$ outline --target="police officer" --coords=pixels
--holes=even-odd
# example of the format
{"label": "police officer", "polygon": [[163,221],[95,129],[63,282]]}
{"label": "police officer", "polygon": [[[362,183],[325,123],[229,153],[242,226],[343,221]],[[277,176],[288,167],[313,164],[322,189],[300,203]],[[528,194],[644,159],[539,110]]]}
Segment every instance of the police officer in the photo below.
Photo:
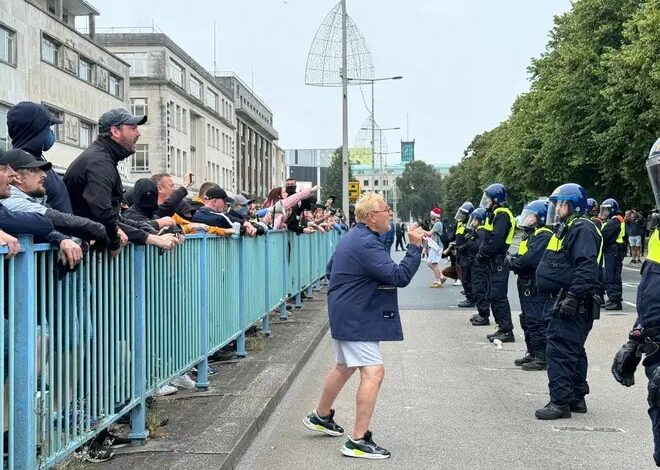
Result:
{"label": "police officer", "polygon": [[469,266],[473,299],[478,312],[470,320],[474,326],[485,326],[489,325],[490,308],[488,300],[489,292],[489,265],[481,262],[476,259],[477,254],[481,246],[488,236],[488,232],[485,228],[483,224],[486,218],[486,210],[482,208],[475,208],[469,219],[468,228],[464,249],[468,254]]}
{"label": "police officer", "polygon": [[[642,350],[647,354],[642,363],[645,367],[646,374],[649,379],[648,392],[649,414],[651,418],[655,445],[654,458],[656,465],[660,467],[660,287],[660,228],[660,219],[656,216],[652,221],[651,234],[649,238],[648,255],[641,269],[641,278],[637,293],[637,306],[638,318],[632,332],[630,333],[628,343],[621,348],[614,358],[612,372],[616,380],[626,386],[634,385],[634,374],[636,367],[640,361]],[[652,149],[646,164],[655,198],[656,207],[660,210],[660,139],[658,139]]]}
{"label": "police officer", "polygon": [[527,352],[524,357],[515,360],[514,364],[527,371],[545,370],[546,364],[545,313],[548,309],[549,299],[547,294],[539,293],[536,287],[535,277],[536,269],[552,235],[552,231],[546,225],[548,201],[537,200],[525,205],[519,218],[520,225],[524,232],[517,255],[506,255],[505,264],[518,276],[517,285],[521,306],[520,323],[523,330],[527,347]]}
{"label": "police officer", "polygon": [[623,217],[616,200],[610,198],[603,201],[600,207],[599,218],[605,222],[601,230],[604,244],[604,262],[603,275],[608,301],[603,307],[607,310],[622,310],[622,267],[626,249],[625,244],[625,225]]}
{"label": "police officer", "polygon": [[487,187],[484,191],[480,206],[488,211],[483,227],[488,231],[488,236],[481,246],[477,255],[478,261],[489,266],[489,286],[490,290],[489,301],[498,329],[492,334],[486,336],[492,343],[496,338],[503,342],[515,342],[511,312],[508,297],[508,290],[509,268],[504,264],[504,260],[514,236],[516,223],[515,218],[507,205],[507,192],[505,187],[497,182]]}
{"label": "police officer", "polygon": [[550,196],[547,220],[549,225],[556,228],[536,270],[536,284],[539,292],[550,295],[553,300],[553,306],[546,332],[547,341],[546,350],[547,371],[549,380],[550,403],[535,412],[537,418],[547,420],[571,417],[571,412],[586,413],[587,409],[584,398],[589,392],[587,377],[588,362],[584,345],[595,320],[599,315],[600,302],[599,259],[602,254],[602,237],[594,224],[586,216],[587,198],[586,191],[577,184],[570,183],[559,186]]}
{"label": "police officer", "polygon": [[592,198],[587,198],[587,211],[588,215],[594,224],[600,229],[602,228],[602,221],[599,217],[599,205],[596,200]]}
{"label": "police officer", "polygon": [[474,307],[475,303],[473,298],[472,291],[470,273],[470,263],[468,251],[464,249],[466,238],[466,232],[468,220],[474,209],[473,203],[465,201],[458,210],[455,217],[456,223],[455,239],[456,255],[456,264],[458,269],[459,277],[463,287],[463,292],[466,298],[462,301],[458,303],[458,307],[469,308]]}

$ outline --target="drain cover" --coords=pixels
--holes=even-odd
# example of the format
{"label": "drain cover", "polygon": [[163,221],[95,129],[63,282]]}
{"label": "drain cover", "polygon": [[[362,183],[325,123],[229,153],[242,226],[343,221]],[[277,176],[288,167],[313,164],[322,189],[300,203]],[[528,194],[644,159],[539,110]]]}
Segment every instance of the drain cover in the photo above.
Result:
{"label": "drain cover", "polygon": [[625,433],[626,431],[620,428],[608,427],[600,427],[578,426],[556,426],[553,428],[557,431],[566,431],[589,432],[606,432],[613,433],[611,432]]}

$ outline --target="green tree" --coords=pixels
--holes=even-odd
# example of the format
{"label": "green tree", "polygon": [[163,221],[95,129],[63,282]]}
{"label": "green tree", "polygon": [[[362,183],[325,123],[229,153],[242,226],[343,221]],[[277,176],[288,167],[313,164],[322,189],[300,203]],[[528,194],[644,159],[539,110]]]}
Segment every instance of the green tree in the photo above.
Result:
{"label": "green tree", "polygon": [[433,167],[420,160],[416,160],[407,165],[402,175],[395,180],[400,198],[397,209],[402,219],[406,219],[409,214],[418,219],[424,219],[434,207],[439,206],[441,201],[441,175]]}
{"label": "green tree", "polygon": [[[322,195],[324,199],[331,196],[335,196],[336,198],[335,206],[340,207],[344,192],[347,192],[347,188],[342,188],[342,147],[338,147],[334,152],[331,162],[326,174],[326,180],[322,188]],[[351,169],[349,164],[349,181],[355,181],[353,177]]]}

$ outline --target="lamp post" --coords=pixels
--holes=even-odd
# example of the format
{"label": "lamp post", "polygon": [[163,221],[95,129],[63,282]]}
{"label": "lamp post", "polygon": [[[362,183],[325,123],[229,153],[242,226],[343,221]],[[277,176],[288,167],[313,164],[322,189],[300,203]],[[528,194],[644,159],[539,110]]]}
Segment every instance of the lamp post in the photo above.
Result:
{"label": "lamp post", "polygon": [[372,167],[372,171],[371,186],[375,188],[374,180],[375,174],[375,115],[374,111],[375,107],[375,101],[374,86],[375,82],[380,81],[395,80],[399,80],[403,78],[403,76],[395,76],[391,77],[386,77],[370,79],[354,79],[348,78],[349,82],[350,81],[361,83],[371,83],[371,96],[372,100],[371,117],[371,131]]}
{"label": "lamp post", "polygon": [[346,0],[341,0],[342,8],[342,66],[341,70],[342,86],[342,180],[342,209],[346,222],[347,226],[350,226],[350,219],[348,190],[349,168],[348,135],[348,103],[347,92],[348,86],[347,67],[348,63],[347,56],[347,23]]}

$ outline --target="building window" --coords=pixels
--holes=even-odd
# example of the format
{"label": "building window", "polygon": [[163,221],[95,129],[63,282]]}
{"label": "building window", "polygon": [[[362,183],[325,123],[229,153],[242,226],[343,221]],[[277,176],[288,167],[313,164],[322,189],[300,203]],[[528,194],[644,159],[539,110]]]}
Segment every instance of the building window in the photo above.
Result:
{"label": "building window", "polygon": [[209,124],[207,124],[207,145],[210,146],[212,145],[211,132],[211,125]]}
{"label": "building window", "polygon": [[59,44],[52,39],[44,35],[41,42],[41,56],[42,60],[52,65],[59,66]]}
{"label": "building window", "polygon": [[91,144],[93,135],[93,125],[84,121],[80,121],[79,134],[79,145],[84,148],[88,147]]}
{"label": "building window", "polygon": [[183,72],[183,68],[179,64],[174,61],[170,59],[169,64],[169,77],[172,82],[180,87],[183,87],[184,81]]}
{"label": "building window", "polygon": [[[58,124],[51,127],[55,133],[56,140],[62,142],[65,140],[64,129],[64,124]],[[48,110],[53,117],[60,120],[64,121],[64,116],[62,112],[55,110],[49,107]]]}
{"label": "building window", "polygon": [[0,150],[6,151],[10,148],[8,136],[7,123],[7,113],[9,108],[0,104]]}
{"label": "building window", "polygon": [[181,106],[177,105],[175,107],[175,125],[174,127],[178,130],[182,129],[181,128],[181,123],[182,117],[181,110]]}
{"label": "building window", "polygon": [[190,94],[201,101],[202,99],[202,90],[203,86],[201,81],[195,77],[191,75],[190,78]]}
{"label": "building window", "polygon": [[364,180],[363,185],[366,186],[364,187],[369,186],[369,180]]}
{"label": "building window", "polygon": [[149,172],[149,155],[148,144],[136,144],[135,149],[136,149],[135,153],[132,157],[131,171],[135,172]]}
{"label": "building window", "polygon": [[182,108],[182,109],[181,129],[183,133],[187,133],[187,110],[184,108]]}
{"label": "building window", "polygon": [[121,79],[115,75],[109,74],[108,81],[108,89],[109,93],[118,98],[121,98],[122,93],[121,92]]}
{"label": "building window", "polygon": [[131,98],[131,113],[134,115],[148,115],[148,98]]}
{"label": "building window", "polygon": [[186,151],[182,151],[182,162],[181,175],[185,174],[188,170],[187,156],[187,152]]}
{"label": "building window", "polygon": [[176,154],[175,167],[174,174],[178,176],[181,176],[181,150],[177,148],[176,150]]}
{"label": "building window", "polygon": [[207,89],[206,98],[206,105],[212,109],[217,112],[217,103],[218,97],[216,93],[215,93],[209,89]]}
{"label": "building window", "polygon": [[0,25],[0,61],[7,63],[11,65],[16,65],[16,53],[15,32],[8,29]]}
{"label": "building window", "polygon": [[130,65],[130,77],[141,77],[148,76],[147,59],[147,53],[122,53],[116,55],[119,57]]}
{"label": "building window", "polygon": [[89,83],[93,83],[93,63],[87,60],[80,57],[79,62],[79,70],[78,76],[83,80]]}

